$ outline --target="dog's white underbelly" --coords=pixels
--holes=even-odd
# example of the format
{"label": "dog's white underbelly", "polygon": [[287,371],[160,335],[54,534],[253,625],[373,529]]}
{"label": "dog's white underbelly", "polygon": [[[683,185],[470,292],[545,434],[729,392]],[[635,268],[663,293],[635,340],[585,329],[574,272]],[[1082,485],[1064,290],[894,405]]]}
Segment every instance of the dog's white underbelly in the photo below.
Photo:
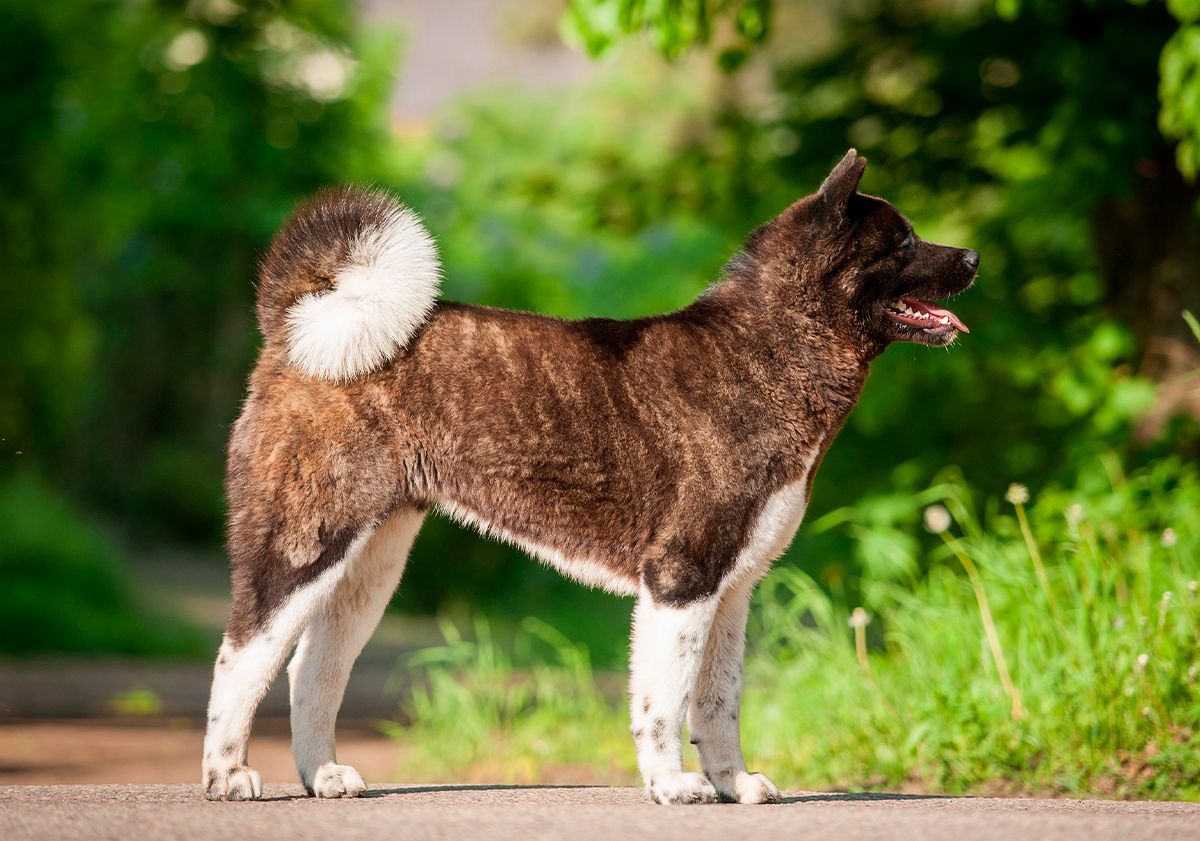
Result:
{"label": "dog's white underbelly", "polygon": [[[808,476],[820,448],[816,448],[807,456],[799,479],[779,489],[768,498],[730,571],[721,582],[721,590],[748,575],[759,579],[768,572],[771,564],[787,549],[795,535],[806,511],[809,493]],[[559,550],[519,536],[452,502],[442,500],[438,504],[439,509],[450,518],[483,534],[509,543],[579,583],[619,595],[638,595],[640,580],[622,575],[600,561],[587,557],[569,555]]]}
{"label": "dog's white underbelly", "polygon": [[617,595],[637,595],[639,588],[639,580],[621,575],[601,562],[589,558],[568,555],[558,550],[518,536],[489,522],[473,512],[451,503],[443,501],[437,506],[451,519],[477,530],[482,534],[509,543],[574,580],[587,586],[595,587]]}

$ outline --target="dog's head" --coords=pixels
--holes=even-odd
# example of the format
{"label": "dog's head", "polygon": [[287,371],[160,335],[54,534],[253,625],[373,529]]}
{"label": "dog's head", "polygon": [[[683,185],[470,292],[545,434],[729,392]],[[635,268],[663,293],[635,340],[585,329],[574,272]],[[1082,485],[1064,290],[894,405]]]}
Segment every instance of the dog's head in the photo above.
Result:
{"label": "dog's head", "polygon": [[833,326],[882,347],[896,340],[939,346],[949,344],[960,331],[969,332],[957,315],[933,303],[960,293],[973,284],[980,259],[976,251],[927,242],[916,235],[910,222],[886,201],[856,191],[867,162],[852,148],[828,175],[817,194],[798,201],[756,235],[774,256],[783,258],[772,274],[792,275],[800,285],[792,290],[805,310]]}

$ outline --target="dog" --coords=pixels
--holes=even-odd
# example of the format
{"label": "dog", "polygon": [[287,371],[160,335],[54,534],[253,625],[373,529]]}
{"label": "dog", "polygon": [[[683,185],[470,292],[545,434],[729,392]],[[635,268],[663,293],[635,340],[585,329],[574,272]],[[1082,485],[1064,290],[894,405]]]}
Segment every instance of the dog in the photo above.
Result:
{"label": "dog", "polygon": [[[719,281],[683,310],[645,318],[571,320],[437,300],[441,271],[435,243],[414,213],[384,193],[348,188],[326,190],[301,207],[278,233],[261,266],[256,307],[264,343],[227,450],[228,542],[232,572],[232,609],[214,667],[201,780],[208,799],[248,800],[262,797],[261,776],[247,765],[247,743],[254,712],[288,653],[293,753],[303,786],[316,798],[353,797],[367,789],[359,773],[335,760],[334,724],[351,668],[399,583],[412,542],[430,508],[513,545],[584,584],[634,597],[629,684],[631,728],[644,789],[654,803],[772,802],[779,790],[765,775],[748,771],[740,748],[739,723],[745,626],[751,592],[799,528],[821,459],[856,403],[872,360],[894,341],[943,346],[968,329],[955,314],[932,303],[965,291],[977,277],[977,252],[923,241],[890,203],[857,191],[867,161],[851,148],[815,194],[799,200],[750,235]],[[704,773],[683,771],[680,733],[685,720]]]}

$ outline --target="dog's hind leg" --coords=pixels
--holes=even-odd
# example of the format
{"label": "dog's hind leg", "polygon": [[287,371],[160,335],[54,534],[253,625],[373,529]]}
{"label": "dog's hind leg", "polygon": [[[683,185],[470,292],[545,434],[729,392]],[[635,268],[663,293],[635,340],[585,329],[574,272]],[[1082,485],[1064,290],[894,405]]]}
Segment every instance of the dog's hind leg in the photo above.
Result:
{"label": "dog's hind leg", "polygon": [[345,575],[302,636],[288,668],[290,688],[293,753],[301,780],[309,793],[318,797],[355,797],[365,791],[366,785],[355,768],[335,762],[335,722],[352,666],[379,621],[403,573],[407,557],[425,514],[414,509],[404,509],[392,515],[374,534],[362,553],[351,562]]}
{"label": "dog's hind leg", "polygon": [[634,611],[630,670],[631,720],[639,767],[648,794],[654,802],[666,804],[715,802],[718,795],[713,785],[701,774],[683,771],[680,732],[689,699],[697,680],[704,650],[718,602],[716,594],[678,607],[659,602],[643,587]]}
{"label": "dog's hind leg", "polygon": [[213,800],[250,800],[262,797],[262,777],[247,765],[247,746],[254,713],[289,652],[293,649],[302,632],[336,590],[346,568],[363,549],[374,529],[364,526],[356,531],[345,530],[324,541],[320,557],[305,567],[293,568],[267,551],[235,571],[234,601],[230,619],[214,669],[205,739],[202,777],[206,798]]}
{"label": "dog's hind leg", "polygon": [[723,800],[744,803],[764,803],[778,801],[779,791],[766,776],[747,772],[740,743],[740,704],[742,691],[745,632],[749,603],[757,579],[748,577],[732,585],[723,593],[709,634],[702,664],[688,714],[688,727],[692,743],[697,746],[703,770]]}

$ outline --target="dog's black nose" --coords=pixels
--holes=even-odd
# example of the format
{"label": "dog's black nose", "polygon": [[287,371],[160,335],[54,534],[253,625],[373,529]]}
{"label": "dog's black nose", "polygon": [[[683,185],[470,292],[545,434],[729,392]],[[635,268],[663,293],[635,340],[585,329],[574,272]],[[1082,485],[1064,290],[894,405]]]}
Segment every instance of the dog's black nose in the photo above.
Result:
{"label": "dog's black nose", "polygon": [[973,250],[968,249],[963,252],[963,262],[973,271],[977,269],[979,265],[980,259],[979,253]]}

